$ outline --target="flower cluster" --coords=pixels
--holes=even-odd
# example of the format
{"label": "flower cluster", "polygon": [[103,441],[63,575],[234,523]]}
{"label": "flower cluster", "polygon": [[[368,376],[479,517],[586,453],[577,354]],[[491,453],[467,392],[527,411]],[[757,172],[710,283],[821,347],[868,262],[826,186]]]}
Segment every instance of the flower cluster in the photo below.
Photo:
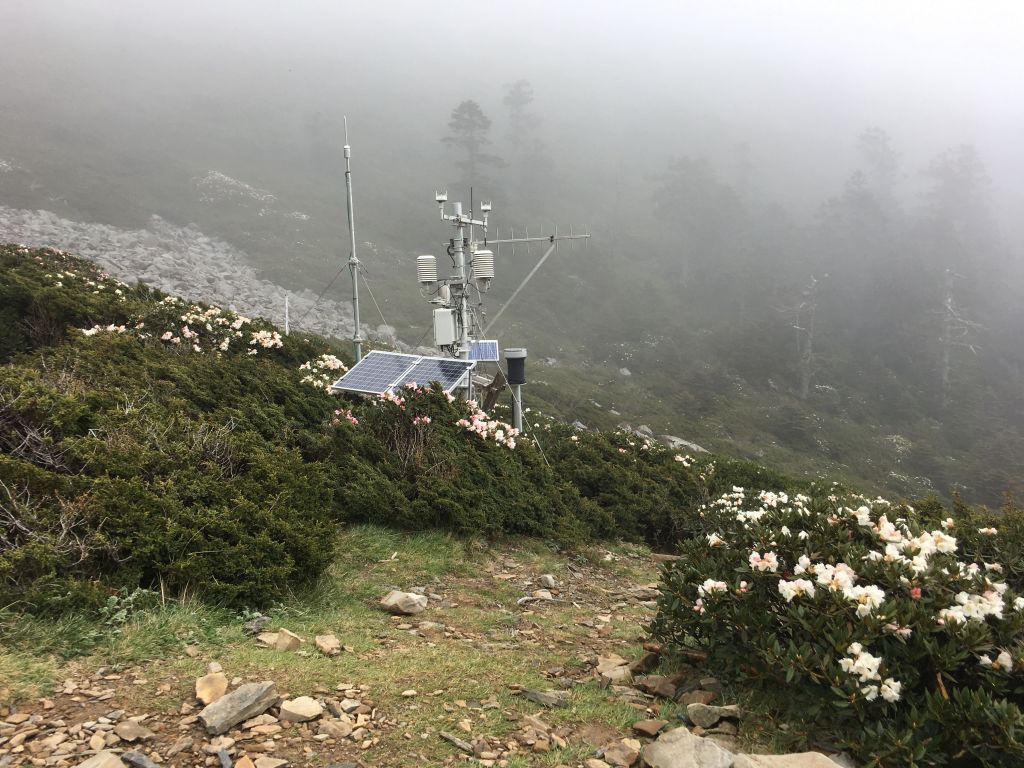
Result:
{"label": "flower cluster", "polygon": [[848,656],[841,659],[839,663],[841,669],[851,675],[857,676],[860,683],[867,683],[860,688],[860,692],[867,701],[873,701],[880,695],[886,702],[893,703],[900,699],[902,684],[889,676],[883,681],[879,672],[882,659],[872,655],[864,649],[859,642],[854,642],[847,649]]}
{"label": "flower cluster", "polygon": [[302,383],[311,385],[328,393],[332,393],[332,386],[335,380],[348,371],[347,366],[336,356],[324,353],[314,360],[306,362],[299,366],[299,370],[309,372],[301,378]]}
{"label": "flower cluster", "polygon": [[487,414],[478,407],[476,401],[468,401],[470,412],[469,417],[458,420],[456,424],[470,432],[476,434],[485,440],[490,440],[511,450],[516,448],[516,438],[520,432],[507,423],[496,420],[490,419]]}
{"label": "flower cluster", "polygon": [[[701,533],[681,544],[680,559],[666,570],[654,633],[661,640],[705,651],[710,669],[726,669],[761,686],[767,679],[792,688],[794,702],[837,698],[833,716],[850,727],[848,746],[866,738],[867,725],[910,715],[910,702],[920,713],[934,694],[955,686],[1010,702],[1024,683],[1024,596],[1018,564],[983,557],[983,553],[1016,553],[1015,546],[1002,547],[1003,530],[1018,530],[1009,521],[992,534],[984,520],[954,519],[879,499],[839,493],[835,488],[808,496],[780,490],[750,490],[737,485],[697,510]],[[944,671],[936,684],[936,669]]]}
{"label": "flower cluster", "polygon": [[331,426],[339,426],[343,421],[358,427],[359,421],[350,409],[339,409],[334,411],[333,417],[331,421]]}

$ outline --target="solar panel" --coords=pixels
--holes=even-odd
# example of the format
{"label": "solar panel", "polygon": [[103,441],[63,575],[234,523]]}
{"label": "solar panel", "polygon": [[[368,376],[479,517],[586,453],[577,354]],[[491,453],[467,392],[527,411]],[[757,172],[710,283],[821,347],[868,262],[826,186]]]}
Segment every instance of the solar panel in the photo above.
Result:
{"label": "solar panel", "polygon": [[347,391],[379,395],[390,390],[400,381],[405,381],[403,375],[412,368],[422,359],[418,356],[373,350],[342,377],[332,385],[332,389],[338,391]]}
{"label": "solar panel", "polygon": [[491,362],[499,362],[498,340],[476,340],[471,343],[470,356],[471,360]]}
{"label": "solar panel", "polygon": [[450,392],[458,386],[468,371],[475,367],[477,361],[447,358],[424,357],[409,370],[404,373],[397,385],[400,386],[406,383],[415,382],[423,386],[433,382],[439,382],[445,392]]}

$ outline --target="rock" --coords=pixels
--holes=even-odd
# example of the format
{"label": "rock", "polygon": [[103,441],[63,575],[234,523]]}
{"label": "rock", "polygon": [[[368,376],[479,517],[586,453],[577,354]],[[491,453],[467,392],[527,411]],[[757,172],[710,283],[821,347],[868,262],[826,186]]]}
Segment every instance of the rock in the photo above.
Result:
{"label": "rock", "polygon": [[298,649],[301,645],[303,641],[299,636],[283,628],[278,631],[275,645],[275,649],[279,651],[293,651]]}
{"label": "rock", "polygon": [[641,746],[638,740],[632,739],[623,739],[622,741],[606,749],[602,756],[605,762],[612,766],[616,766],[620,768],[628,768],[635,763],[640,754]]}
{"label": "rock", "polygon": [[599,675],[616,668],[625,666],[629,663],[626,659],[616,654],[610,654],[606,656],[598,655],[597,660],[596,671]]}
{"label": "rock", "polygon": [[120,759],[124,762],[136,768],[160,768],[160,766],[144,754],[134,751],[130,751],[122,754]]}
{"label": "rock", "polygon": [[629,685],[633,680],[633,675],[627,666],[617,666],[602,672],[600,676],[602,687],[607,687],[611,685]]}
{"label": "rock", "polygon": [[296,722],[304,722],[315,719],[323,714],[323,708],[321,704],[310,696],[302,696],[294,699],[284,701],[280,707],[280,719],[285,721]]}
{"label": "rock", "polygon": [[636,687],[650,694],[664,698],[674,698],[676,687],[667,677],[660,675],[649,675],[636,683]]}
{"label": "rock", "polygon": [[200,721],[210,735],[223,734],[235,725],[264,712],[277,701],[277,692],[273,681],[265,681],[260,683],[250,683],[243,685],[204,708],[198,715]]}
{"label": "rock", "polygon": [[732,720],[723,719],[716,724],[713,728],[706,732],[710,735],[726,735],[733,736],[738,734],[738,725]]}
{"label": "rock", "polygon": [[539,589],[532,592],[532,597],[539,600],[547,600],[549,601],[554,599],[553,594],[547,589]]}
{"label": "rock", "polygon": [[642,751],[643,760],[649,768],[732,768],[735,756],[710,739],[704,739],[693,734],[686,727],[679,727],[664,733],[654,742],[647,744]]}
{"label": "rock", "polygon": [[255,768],[253,761],[247,755],[240,758],[240,759],[235,762],[234,768]]}
{"label": "rock", "polygon": [[816,752],[806,752],[782,755],[757,755],[739,754],[735,756],[734,768],[837,768],[838,764],[824,754]]}
{"label": "rock", "polygon": [[154,738],[155,734],[148,728],[132,720],[126,720],[117,724],[114,729],[114,733],[123,740],[132,743],[141,740],[149,740]]}
{"label": "rock", "polygon": [[692,703],[687,706],[686,713],[690,721],[699,726],[706,728],[712,728],[720,721],[724,719],[738,719],[742,717],[742,710],[737,705],[715,706],[698,703]]}
{"label": "rock", "polygon": [[700,688],[717,694],[721,694],[723,689],[721,683],[714,677],[702,677],[699,681]]}
{"label": "rock", "polygon": [[439,736],[446,741],[452,744],[464,752],[471,755],[474,754],[474,750],[473,745],[448,732],[440,731]]}
{"label": "rock", "polygon": [[639,659],[630,663],[628,666],[631,672],[635,674],[647,674],[659,665],[660,658],[660,654],[648,651]]}
{"label": "rock", "polygon": [[166,752],[166,757],[172,757],[186,750],[191,749],[194,744],[193,738],[188,736],[183,736],[176,741]]}
{"label": "rock", "polygon": [[677,701],[685,707],[694,703],[709,704],[717,698],[717,694],[711,691],[699,690],[693,690],[677,696]]}
{"label": "rock", "polygon": [[288,765],[288,760],[263,756],[255,759],[255,768],[282,768]]}
{"label": "rock", "polygon": [[115,753],[108,751],[102,751],[90,758],[84,762],[79,764],[78,768],[126,768],[125,764]]}
{"label": "rock", "polygon": [[342,720],[322,720],[319,725],[318,733],[339,740],[346,738],[353,732],[353,725]]}
{"label": "rock", "polygon": [[541,586],[545,588],[552,589],[557,586],[557,582],[555,578],[552,574],[544,574],[539,577],[539,582]]}
{"label": "rock", "polygon": [[407,698],[411,698],[417,696],[418,692],[414,689],[409,689],[402,691],[401,696]]}
{"label": "rock", "polygon": [[340,654],[341,650],[341,644],[337,637],[333,634],[319,635],[315,636],[315,645],[318,650],[325,655],[330,657]]}
{"label": "rock", "polygon": [[418,595],[414,593],[392,590],[385,597],[381,599],[380,604],[383,609],[395,615],[412,615],[417,614],[425,610],[428,604],[428,598],[424,595]]}
{"label": "rock", "polygon": [[269,616],[260,615],[248,621],[243,624],[243,631],[246,635],[255,636],[263,632],[272,621]]}
{"label": "rock", "polygon": [[633,730],[643,735],[652,737],[656,736],[658,732],[668,724],[668,721],[651,719],[636,722],[632,725]]}
{"label": "rock", "polygon": [[568,693],[564,691],[549,690],[545,691],[525,688],[521,690],[521,695],[525,698],[548,708],[566,706],[568,702]]}
{"label": "rock", "polygon": [[278,636],[278,632],[263,632],[258,634],[256,638],[257,642],[266,647],[272,647],[276,646]]}
{"label": "rock", "polygon": [[205,705],[209,705],[220,698],[226,693],[228,686],[228,681],[225,675],[221,672],[214,672],[196,680],[195,686],[196,694],[196,698]]}
{"label": "rock", "polygon": [[656,583],[633,588],[629,590],[629,594],[638,600],[643,601],[657,600],[661,596],[661,592]]}
{"label": "rock", "polygon": [[595,758],[589,758],[584,762],[585,768],[610,768],[609,764],[602,760]]}

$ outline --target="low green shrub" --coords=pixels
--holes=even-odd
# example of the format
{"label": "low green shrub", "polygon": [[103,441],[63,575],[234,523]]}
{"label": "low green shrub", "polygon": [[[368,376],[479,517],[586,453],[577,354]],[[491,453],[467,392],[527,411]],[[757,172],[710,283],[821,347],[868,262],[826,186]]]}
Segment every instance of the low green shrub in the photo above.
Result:
{"label": "low green shrub", "polygon": [[939,516],[932,502],[921,515],[908,507],[825,491],[810,496],[772,492],[749,493],[739,486],[700,509],[701,536],[681,545],[681,560],[667,568],[654,634],[675,646],[705,649],[711,669],[760,694],[781,717],[835,739],[860,758],[881,765],[1020,765],[1024,757],[1022,704],[1024,700],[1024,596],[1014,563],[989,558],[1018,553],[1022,540],[1019,513],[1009,517],[1005,527],[979,526],[974,516]]}

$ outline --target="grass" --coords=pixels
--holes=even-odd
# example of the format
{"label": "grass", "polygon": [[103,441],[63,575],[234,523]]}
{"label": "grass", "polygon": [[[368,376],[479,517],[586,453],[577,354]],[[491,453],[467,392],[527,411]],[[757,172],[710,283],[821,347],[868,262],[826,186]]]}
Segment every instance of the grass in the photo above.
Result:
{"label": "grass", "polygon": [[[594,548],[567,556],[538,541],[512,541],[489,545],[436,532],[402,533],[372,526],[354,526],[340,533],[336,560],[316,585],[268,610],[272,629],[286,627],[308,641],[297,653],[263,648],[241,631],[244,616],[190,599],[154,603],[130,614],[122,624],[110,625],[100,617],[74,616],[48,622],[8,613],[0,620],[0,677],[3,699],[26,702],[52,692],[54,682],[76,672],[89,674],[104,666],[121,675],[120,685],[129,685],[131,709],[173,715],[193,694],[194,682],[212,661],[220,662],[229,678],[275,681],[281,694],[300,695],[332,690],[341,682],[368,687],[365,695],[394,725],[365,758],[390,765],[442,764],[454,750],[437,735],[441,729],[465,736],[511,737],[524,714],[538,715],[552,726],[600,723],[627,737],[632,722],[645,716],[591,682],[572,689],[567,706],[548,710],[515,694],[514,685],[545,689],[556,687],[544,672],[557,666],[578,677],[596,653],[611,650],[627,657],[639,656],[642,627],[652,612],[634,604],[616,610],[608,633],[600,638],[595,629],[578,623],[609,612],[615,591],[656,580],[656,567],[643,547]],[[389,589],[415,586],[443,595],[444,602],[415,617],[391,617],[375,605]],[[571,742],[566,748],[510,760],[509,766],[574,764],[593,754],[593,748]],[[539,586],[538,577],[551,572],[571,600],[518,606],[517,600]],[[313,648],[314,635],[332,633],[353,650],[328,659]],[[452,636],[422,638],[398,627],[423,620],[444,623]],[[496,697],[498,709],[472,709],[472,702]],[[473,734],[461,732],[457,724],[469,717]],[[419,692],[414,698],[401,696],[409,688]]]}

